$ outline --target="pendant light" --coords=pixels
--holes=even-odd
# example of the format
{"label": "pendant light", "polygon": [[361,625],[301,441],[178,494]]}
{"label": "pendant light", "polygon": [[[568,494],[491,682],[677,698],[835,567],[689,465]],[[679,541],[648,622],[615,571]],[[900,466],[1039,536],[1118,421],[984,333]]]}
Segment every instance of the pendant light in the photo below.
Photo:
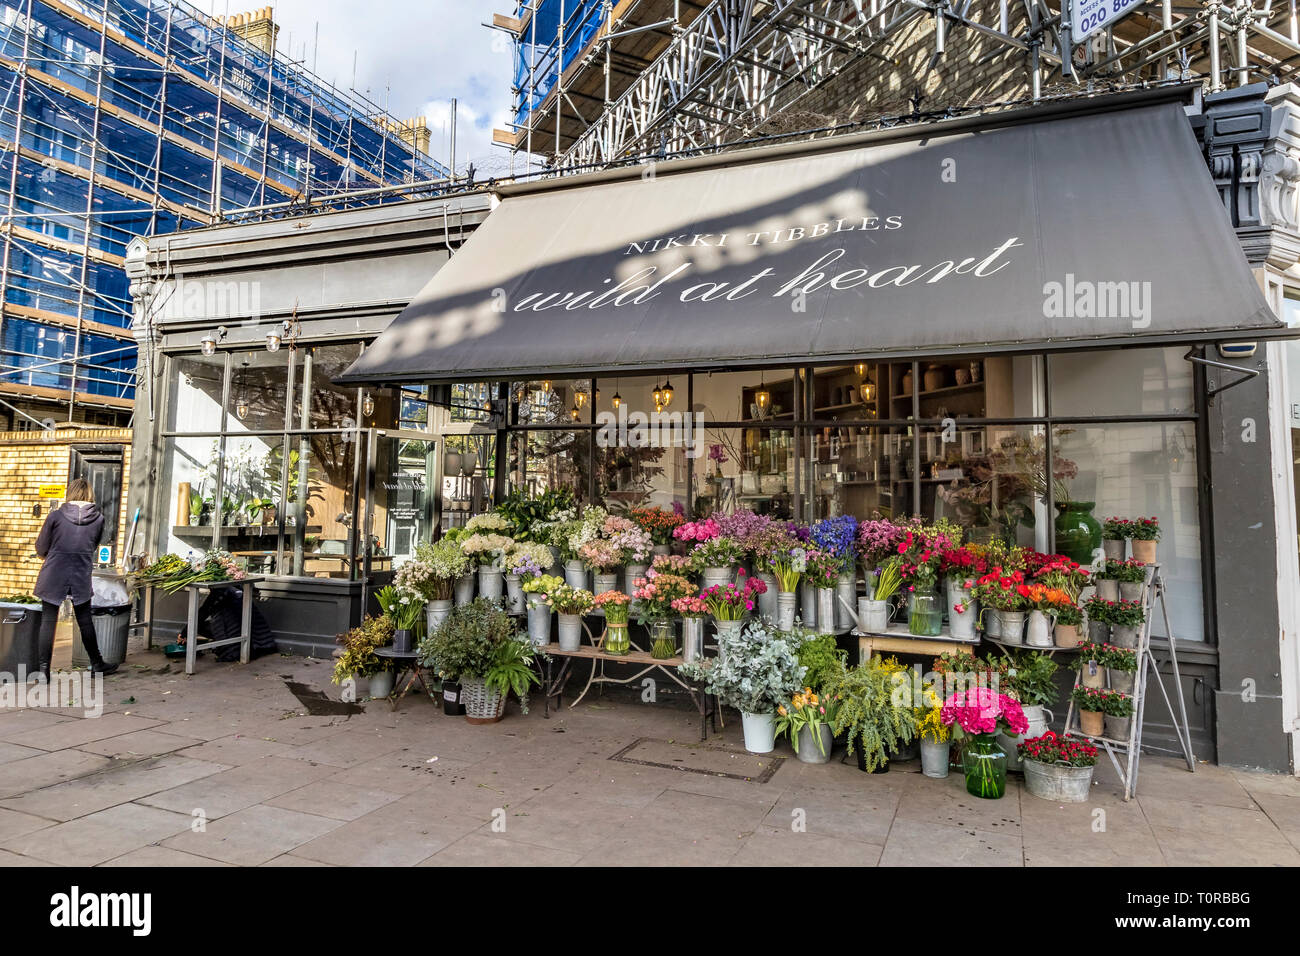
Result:
{"label": "pendant light", "polygon": [[765,385],[765,376],[761,376],[759,389],[754,396],[754,400],[758,407],[761,415],[766,413],[770,405],[771,398],[770,394]]}
{"label": "pendant light", "polygon": [[570,410],[570,415],[571,419],[575,422],[579,421],[580,415],[580,409],[576,403]]}
{"label": "pendant light", "polygon": [[855,369],[856,373],[860,380],[865,380],[867,375],[868,367],[867,363],[863,362],[856,363]]}
{"label": "pendant light", "polygon": [[616,381],[616,390],[611,400],[612,407],[617,411],[620,407],[623,400],[618,391],[617,384],[617,379]]}
{"label": "pendant light", "polygon": [[236,408],[236,412],[237,416],[241,421],[246,420],[250,410],[249,404],[246,398],[241,397],[237,403]]}
{"label": "pendant light", "polygon": [[662,391],[656,379],[656,384],[652,393],[652,399],[657,411],[661,410],[663,402],[663,398]]}
{"label": "pendant light", "polygon": [[246,372],[249,362],[247,358],[242,361],[239,379],[239,397],[235,409],[237,417],[242,421],[246,420],[250,410],[250,404],[247,397],[246,380]]}
{"label": "pendant light", "polygon": [[664,407],[670,406],[674,393],[670,380],[666,380],[661,390],[661,396]]}
{"label": "pendant light", "polygon": [[363,416],[368,417],[373,416],[375,409],[375,401],[372,395],[364,392],[362,400],[362,408]]}
{"label": "pendant light", "polygon": [[861,396],[864,402],[872,402],[875,398],[875,384],[869,380],[863,380],[860,387]]}

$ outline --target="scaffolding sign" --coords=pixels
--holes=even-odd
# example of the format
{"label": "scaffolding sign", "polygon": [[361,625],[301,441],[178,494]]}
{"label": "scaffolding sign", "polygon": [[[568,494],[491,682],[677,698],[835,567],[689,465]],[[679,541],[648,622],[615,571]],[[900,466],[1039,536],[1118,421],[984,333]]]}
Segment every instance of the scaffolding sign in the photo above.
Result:
{"label": "scaffolding sign", "polygon": [[1073,0],[1072,7],[1071,29],[1073,42],[1080,43],[1091,35],[1109,26],[1137,8],[1145,0]]}

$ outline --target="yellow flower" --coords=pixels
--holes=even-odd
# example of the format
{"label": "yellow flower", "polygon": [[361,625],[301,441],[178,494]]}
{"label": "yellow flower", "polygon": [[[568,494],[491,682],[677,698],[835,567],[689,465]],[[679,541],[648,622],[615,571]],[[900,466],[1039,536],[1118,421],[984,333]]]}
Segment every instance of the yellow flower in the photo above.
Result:
{"label": "yellow flower", "polygon": [[787,714],[786,708],[783,705],[778,707],[778,714],[781,716],[786,716]]}

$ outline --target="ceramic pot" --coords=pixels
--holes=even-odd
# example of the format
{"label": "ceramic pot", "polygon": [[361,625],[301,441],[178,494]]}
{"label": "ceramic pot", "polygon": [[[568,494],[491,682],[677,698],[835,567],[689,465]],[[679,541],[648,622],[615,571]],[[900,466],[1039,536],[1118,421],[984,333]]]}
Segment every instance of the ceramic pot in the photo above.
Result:
{"label": "ceramic pot", "polygon": [[1025,642],[1027,646],[1039,648],[1054,647],[1053,628],[1053,619],[1044,612],[1037,610],[1032,610],[1029,615],[1025,635]]}
{"label": "ceramic pot", "polygon": [[461,473],[462,457],[459,452],[451,451],[445,452],[443,465],[445,477],[459,477]]}
{"label": "ceramic pot", "polygon": [[1134,558],[1147,565],[1156,564],[1158,541],[1153,540],[1145,540],[1131,539],[1130,544]]}
{"label": "ceramic pot", "polygon": [[1132,717],[1115,717],[1105,714],[1103,724],[1106,737],[1113,740],[1127,742],[1129,736]]}
{"label": "ceramic pot", "polygon": [[1063,648],[1075,647],[1081,642],[1078,625],[1068,625],[1056,623],[1053,634],[1055,646]]}
{"label": "ceramic pot", "polygon": [[1111,630],[1111,642],[1117,646],[1129,649],[1137,649],[1141,628],[1123,625],[1112,625]]}
{"label": "ceramic pot", "polygon": [[943,387],[945,380],[944,370],[941,366],[932,364],[926,370],[923,376],[923,383],[926,391],[935,391]]}
{"label": "ceramic pot", "polygon": [[1079,715],[1080,730],[1084,734],[1091,737],[1102,737],[1104,732],[1104,713],[1080,710]]}
{"label": "ceramic pot", "polygon": [[787,632],[793,630],[797,609],[798,596],[793,592],[778,592],[776,596],[777,600],[776,623],[778,631]]}
{"label": "ceramic pot", "polygon": [[1108,680],[1110,688],[1129,695],[1133,694],[1136,678],[1136,673],[1107,668]]}
{"label": "ceramic pot", "polygon": [[970,383],[971,377],[969,369],[965,367],[954,369],[954,374],[956,385],[960,386],[964,386]]}
{"label": "ceramic pot", "polygon": [[1083,803],[1089,799],[1094,767],[1072,767],[1056,764],[1048,764],[1027,760],[1024,764],[1025,785],[1028,792],[1042,799],[1056,803]]}
{"label": "ceramic pot", "polygon": [[455,587],[455,606],[464,606],[472,602],[474,598],[476,578],[475,574],[471,571],[457,579]]}
{"label": "ceramic pot", "polygon": [[500,601],[503,593],[503,574],[500,569],[489,566],[482,566],[478,569],[479,587],[479,594],[491,601]]}
{"label": "ceramic pot", "polygon": [[1097,551],[1102,548],[1101,523],[1091,514],[1096,503],[1084,501],[1056,502],[1058,515],[1055,521],[1055,531],[1056,551],[1085,566],[1091,564]]}
{"label": "ceramic pot", "polygon": [[1126,601],[1137,601],[1141,600],[1145,586],[1145,582],[1120,582],[1118,587],[1120,599]]}
{"label": "ceramic pot", "polygon": [[776,719],[774,714],[748,714],[742,712],[742,723],[745,749],[750,752],[760,754],[773,752],[775,743],[775,731]]}
{"label": "ceramic pot", "polygon": [[522,584],[519,574],[506,574],[505,579],[507,602],[507,609],[509,613],[517,615],[525,613],[526,609],[525,595],[522,589]]}
{"label": "ceramic pot", "polygon": [[949,770],[951,741],[938,742],[923,738],[920,742],[919,747],[923,774],[928,777],[938,779],[947,778]]}
{"label": "ceramic pot", "polygon": [[581,560],[568,560],[564,566],[564,575],[566,583],[569,587],[576,589],[588,589],[588,581],[587,568]]}
{"label": "ceramic pot", "polygon": [[582,616],[577,614],[558,614],[558,642],[561,650],[572,652],[580,649],[582,637]]}
{"label": "ceramic pot", "polygon": [[796,755],[801,762],[813,764],[823,764],[829,761],[833,751],[833,736],[830,726],[825,723],[818,726],[816,737],[809,726],[802,727],[797,736]]}
{"label": "ceramic pot", "polygon": [[427,633],[433,635],[449,615],[453,607],[453,600],[437,600],[426,603],[426,619]]}

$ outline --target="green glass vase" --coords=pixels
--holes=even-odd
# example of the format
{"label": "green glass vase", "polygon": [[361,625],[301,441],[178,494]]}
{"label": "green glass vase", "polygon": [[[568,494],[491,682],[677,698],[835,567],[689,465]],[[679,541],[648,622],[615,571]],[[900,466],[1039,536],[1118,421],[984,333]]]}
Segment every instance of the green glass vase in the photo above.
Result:
{"label": "green glass vase", "polygon": [[998,799],[1004,795],[1006,787],[1007,755],[993,735],[981,734],[966,739],[962,748],[961,759],[968,793],[979,798]]}
{"label": "green glass vase", "polygon": [[630,649],[630,639],[627,624],[607,624],[606,634],[603,644],[603,650],[607,653],[613,655],[620,655],[627,654]]}
{"label": "green glass vase", "polygon": [[1088,501],[1065,501],[1056,503],[1058,514],[1055,520],[1055,537],[1056,553],[1064,555],[1082,565],[1092,564],[1094,553],[1102,547],[1102,524],[1091,514],[1096,503]]}
{"label": "green glass vase", "polygon": [[918,587],[910,596],[909,619],[909,633],[920,636],[939,636],[942,630],[943,606],[935,587],[925,588]]}

